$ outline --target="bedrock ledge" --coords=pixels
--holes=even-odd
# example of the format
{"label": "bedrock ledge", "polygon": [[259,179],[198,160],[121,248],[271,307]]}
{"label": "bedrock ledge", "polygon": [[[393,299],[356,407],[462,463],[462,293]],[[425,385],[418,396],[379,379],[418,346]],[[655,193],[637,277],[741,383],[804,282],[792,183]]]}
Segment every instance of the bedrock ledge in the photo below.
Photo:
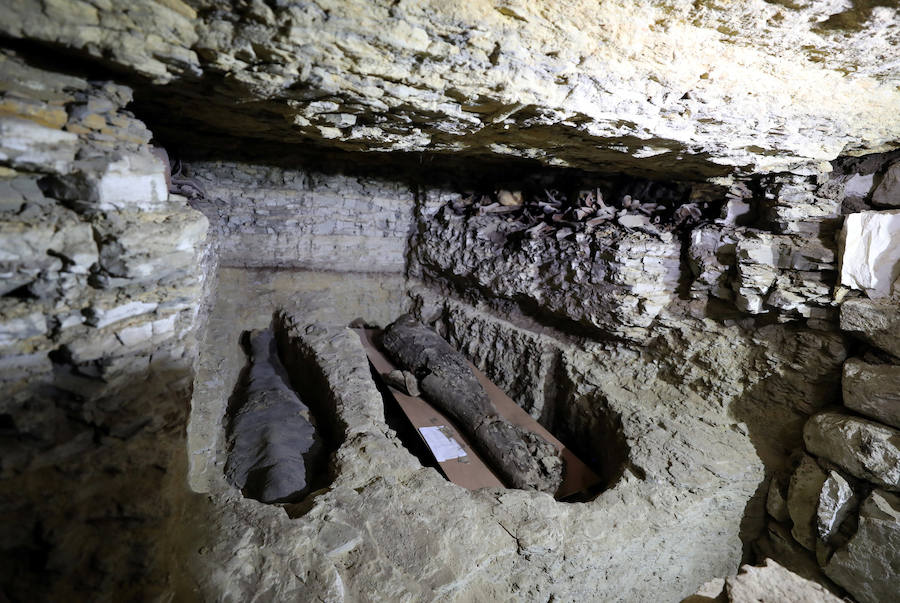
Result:
{"label": "bedrock ledge", "polygon": [[[563,357],[579,410],[606,408],[620,415],[629,450],[621,472],[613,478],[610,488],[589,502],[577,504],[558,502],[546,494],[506,489],[464,490],[419,464],[384,422],[381,397],[370,377],[365,355],[356,335],[345,328],[303,324],[301,312],[289,324],[289,339],[322,370],[345,441],[330,459],[334,482],[285,514],[280,510],[245,499],[219,476],[208,484],[206,503],[193,508],[201,535],[188,554],[181,576],[191,575],[204,597],[240,596],[265,591],[277,598],[355,599],[377,586],[377,596],[389,599],[416,598],[450,600],[495,599],[514,593],[527,599],[679,600],[711,578],[736,572],[743,548],[738,530],[747,505],[763,478],[763,468],[748,437],[720,412],[704,409],[702,418],[647,403],[646,392],[607,385],[598,350],[577,350],[549,337],[524,332],[508,323],[482,316],[484,327],[557,350]],[[699,397],[682,398],[680,405],[706,405]]]}

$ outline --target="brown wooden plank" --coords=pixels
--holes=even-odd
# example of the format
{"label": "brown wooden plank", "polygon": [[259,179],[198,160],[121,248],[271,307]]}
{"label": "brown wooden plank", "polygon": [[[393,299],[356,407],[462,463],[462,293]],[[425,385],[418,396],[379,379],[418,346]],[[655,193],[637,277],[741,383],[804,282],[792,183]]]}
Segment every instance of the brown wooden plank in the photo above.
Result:
{"label": "brown wooden plank", "polygon": [[499,412],[510,422],[540,435],[556,447],[560,451],[565,464],[563,480],[556,494],[556,498],[563,498],[586,490],[599,483],[602,479],[551,433],[532,417],[470,362],[470,366]]}
{"label": "brown wooden plank", "polygon": [[[431,425],[446,425],[446,430],[466,451],[467,456],[438,463],[448,478],[461,486],[471,489],[486,487],[503,486],[502,482],[474,451],[470,441],[455,427],[450,419],[419,397],[411,397],[389,386],[390,391],[421,437],[419,428]],[[491,381],[470,362],[471,367],[500,414],[512,423],[539,434],[560,450],[565,464],[564,479],[556,494],[556,498],[562,498],[587,490],[601,481],[600,477]],[[385,355],[375,340],[381,330],[369,329],[354,329],[360,337],[372,365],[379,374],[395,370],[395,366]]]}
{"label": "brown wooden plank", "polygon": [[[430,426],[444,426],[443,431],[454,439],[466,452],[466,456],[439,462],[440,467],[450,481],[468,489],[477,489],[485,487],[504,487],[503,483],[474,451],[470,441],[456,428],[451,420],[421,398],[409,396],[388,385],[389,390],[414,427],[420,438],[428,445],[418,428]],[[372,365],[379,374],[391,371],[396,368],[375,343],[374,338],[379,332],[371,329],[355,329],[359,335]]]}

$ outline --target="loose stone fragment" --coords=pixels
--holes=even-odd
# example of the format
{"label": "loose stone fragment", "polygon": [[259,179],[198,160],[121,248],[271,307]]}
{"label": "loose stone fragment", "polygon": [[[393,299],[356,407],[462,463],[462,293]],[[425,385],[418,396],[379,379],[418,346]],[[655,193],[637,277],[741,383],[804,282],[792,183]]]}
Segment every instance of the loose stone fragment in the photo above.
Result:
{"label": "loose stone fragment", "polygon": [[829,542],[837,531],[843,521],[857,504],[857,498],[849,482],[836,471],[830,471],[820,493],[816,515],[816,522],[818,535],[824,542]]}
{"label": "loose stone fragment", "polygon": [[860,359],[852,358],[846,361],[843,368],[842,388],[844,405],[867,416],[900,429],[900,365],[882,365],[870,364]]}
{"label": "loose stone fragment", "polygon": [[811,456],[804,455],[800,463],[791,478],[788,491],[787,507],[790,517],[793,522],[792,534],[797,541],[808,550],[815,551],[815,527],[816,511],[820,493],[826,480],[826,475]]}
{"label": "loose stone fragment", "polygon": [[556,492],[562,480],[563,464],[558,450],[538,435],[510,423],[499,414],[463,356],[432,330],[419,323],[409,315],[404,315],[386,328],[382,345],[397,363],[409,368],[418,376],[420,388],[429,400],[451,415],[471,437],[490,463],[512,487],[525,489],[534,489],[552,493]]}
{"label": "loose stone fragment", "polygon": [[781,603],[791,601],[799,602],[804,601],[823,603],[842,603],[842,599],[838,598],[820,585],[797,575],[770,559],[766,559],[761,567],[743,565],[739,575],[725,579],[729,603]]}
{"label": "loose stone fragment", "polygon": [[276,345],[272,330],[254,331],[251,336],[251,366],[242,404],[232,418],[229,433],[229,455],[225,470],[230,481],[244,492],[245,496],[267,503],[292,502],[303,496],[308,488],[310,479],[309,470],[319,453],[321,445],[317,437],[310,412],[290,386],[286,373],[277,356]]}
{"label": "loose stone fragment", "polygon": [[804,427],[804,441],[808,451],[837,464],[856,477],[867,480],[892,490],[900,490],[900,431],[875,422],[835,412],[823,412],[811,417]]}
{"label": "loose stone fragment", "polygon": [[880,603],[896,600],[900,581],[900,496],[875,489],[861,505],[857,532],[844,548],[837,550],[824,570],[827,576],[843,587],[861,603]]}

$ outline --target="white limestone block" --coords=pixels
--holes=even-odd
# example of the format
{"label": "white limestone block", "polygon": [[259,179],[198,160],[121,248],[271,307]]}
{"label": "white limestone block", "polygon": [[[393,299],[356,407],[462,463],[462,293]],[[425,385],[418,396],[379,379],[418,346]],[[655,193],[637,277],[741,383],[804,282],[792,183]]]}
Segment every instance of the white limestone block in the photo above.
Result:
{"label": "white limestone block", "polygon": [[14,167],[30,169],[47,169],[61,173],[70,171],[76,152],[77,136],[72,133],[44,126],[30,120],[12,117],[2,117],[0,121],[0,161],[7,162]]}
{"label": "white limestone block", "polygon": [[96,307],[90,309],[91,315],[91,323],[99,329],[119,321],[151,312],[157,308],[158,304],[138,301],[134,301],[109,308],[102,308]]}
{"label": "white limestone block", "polygon": [[819,495],[816,517],[816,525],[819,537],[825,542],[829,542],[849,514],[855,507],[858,501],[855,493],[849,482],[839,473],[832,470],[828,475]]}
{"label": "white limestone block", "polygon": [[848,215],[845,220],[840,239],[841,266],[840,271],[841,284],[865,292],[871,299],[891,296],[892,286],[900,273],[900,210],[893,211],[866,211]]}

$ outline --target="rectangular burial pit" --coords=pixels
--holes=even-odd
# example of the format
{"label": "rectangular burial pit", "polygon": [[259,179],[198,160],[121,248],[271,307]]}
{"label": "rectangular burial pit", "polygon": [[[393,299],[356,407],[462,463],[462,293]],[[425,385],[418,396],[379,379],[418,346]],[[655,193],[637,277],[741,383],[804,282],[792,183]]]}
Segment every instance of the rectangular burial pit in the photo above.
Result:
{"label": "rectangular burial pit", "polygon": [[[448,416],[419,396],[411,396],[384,382],[385,388],[398,404],[433,455],[447,479],[467,489],[505,486],[504,482],[478,454],[470,438],[463,433]],[[542,437],[559,450],[564,464],[563,480],[555,494],[555,498],[562,499],[594,489],[602,480],[595,472],[578,458],[574,453],[529,415],[473,365],[469,362],[469,366],[501,416],[511,423]],[[399,368],[386,355],[380,343],[383,331],[379,329],[361,329],[354,329],[360,338],[375,374],[379,376]]]}

